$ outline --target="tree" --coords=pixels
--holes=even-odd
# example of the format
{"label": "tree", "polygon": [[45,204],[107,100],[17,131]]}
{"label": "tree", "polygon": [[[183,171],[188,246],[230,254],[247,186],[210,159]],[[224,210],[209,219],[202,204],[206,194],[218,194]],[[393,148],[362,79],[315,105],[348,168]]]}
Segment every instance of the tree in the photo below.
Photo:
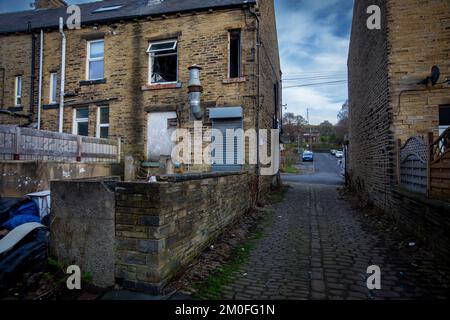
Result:
{"label": "tree", "polygon": [[318,130],[322,137],[323,136],[330,136],[332,135],[334,131],[334,127],[333,124],[328,121],[324,121],[318,126]]}
{"label": "tree", "polygon": [[344,144],[349,132],[349,106],[348,99],[342,106],[341,110],[338,114],[338,120],[339,120],[336,126],[335,127],[336,139],[336,143],[340,144]]}
{"label": "tree", "polygon": [[283,137],[287,140],[291,142],[293,142],[297,141],[298,137],[303,135],[306,129],[307,121],[300,115],[296,115],[293,113],[285,113],[283,117]]}

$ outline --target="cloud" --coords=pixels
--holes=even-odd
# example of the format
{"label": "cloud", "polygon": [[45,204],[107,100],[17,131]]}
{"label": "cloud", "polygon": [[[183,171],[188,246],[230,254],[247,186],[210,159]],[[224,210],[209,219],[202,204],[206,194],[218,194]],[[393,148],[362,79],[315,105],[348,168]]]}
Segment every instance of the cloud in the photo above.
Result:
{"label": "cloud", "polygon": [[[347,78],[347,60],[350,32],[353,0],[319,0],[315,1],[295,0],[275,0],[276,6],[278,34],[282,69],[285,79],[297,79],[283,82],[284,87],[299,84],[334,81]],[[306,116],[306,109],[310,108],[310,120],[314,125],[326,120],[337,123],[337,114],[348,96],[347,84],[314,87],[304,87],[283,89],[283,103],[288,105],[288,112],[292,112]],[[298,79],[300,77],[309,79]]]}

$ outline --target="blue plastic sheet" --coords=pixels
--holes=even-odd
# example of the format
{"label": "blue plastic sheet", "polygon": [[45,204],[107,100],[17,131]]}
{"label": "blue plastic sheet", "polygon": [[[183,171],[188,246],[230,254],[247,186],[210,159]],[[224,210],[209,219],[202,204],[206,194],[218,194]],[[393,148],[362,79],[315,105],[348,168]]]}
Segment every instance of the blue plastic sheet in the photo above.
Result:
{"label": "blue plastic sheet", "polygon": [[40,222],[39,209],[35,202],[31,200],[28,200],[18,206],[17,205],[12,207],[9,212],[9,219],[1,225],[6,229],[11,230],[25,223],[32,222]]}

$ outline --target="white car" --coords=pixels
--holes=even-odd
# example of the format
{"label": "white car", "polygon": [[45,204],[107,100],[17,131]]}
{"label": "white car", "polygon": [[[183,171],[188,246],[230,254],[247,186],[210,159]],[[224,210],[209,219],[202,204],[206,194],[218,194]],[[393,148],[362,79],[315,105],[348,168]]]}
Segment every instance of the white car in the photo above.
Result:
{"label": "white car", "polygon": [[337,159],[338,158],[343,158],[344,154],[342,151],[336,151],[335,155]]}

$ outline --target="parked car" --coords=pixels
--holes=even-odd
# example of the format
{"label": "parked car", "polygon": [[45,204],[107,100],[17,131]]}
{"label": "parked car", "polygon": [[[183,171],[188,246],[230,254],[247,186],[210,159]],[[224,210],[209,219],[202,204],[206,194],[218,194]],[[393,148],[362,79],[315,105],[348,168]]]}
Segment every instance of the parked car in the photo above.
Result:
{"label": "parked car", "polygon": [[343,158],[344,154],[342,151],[336,151],[335,155],[337,159],[338,158]]}
{"label": "parked car", "polygon": [[302,161],[304,162],[309,161],[313,161],[314,159],[314,155],[312,151],[309,151],[307,150],[303,152]]}
{"label": "parked car", "polygon": [[333,149],[330,151],[331,155],[335,155],[337,151],[338,150]]}

